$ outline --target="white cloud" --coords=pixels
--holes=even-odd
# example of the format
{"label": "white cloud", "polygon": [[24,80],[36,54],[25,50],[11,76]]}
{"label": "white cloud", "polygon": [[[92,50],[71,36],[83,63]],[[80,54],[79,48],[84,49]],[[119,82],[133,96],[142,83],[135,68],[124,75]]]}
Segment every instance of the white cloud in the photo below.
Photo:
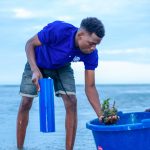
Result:
{"label": "white cloud", "polygon": [[35,25],[37,26],[33,26],[32,29],[34,30],[38,30],[43,28],[43,26],[41,25]]}
{"label": "white cloud", "polygon": [[76,83],[79,84],[84,84],[84,64],[81,62],[76,62],[71,64],[74,71],[75,79]]}
{"label": "white cloud", "polygon": [[125,49],[121,49],[113,50],[115,49],[111,50],[104,50],[99,53],[112,55],[115,54],[113,55],[120,54],[144,54],[148,55],[149,54],[150,56],[150,49],[148,48],[129,48]]}
{"label": "white cloud", "polygon": [[[150,64],[145,64],[133,63],[125,61],[102,61],[99,63],[99,67],[98,67],[95,72],[96,74],[96,84],[104,84],[123,83],[127,83],[125,84],[131,83],[135,84],[146,83],[150,83]],[[81,83],[84,84],[84,68],[83,63],[72,63],[72,67],[74,68],[76,83],[81,84]]]}
{"label": "white cloud", "polygon": [[149,79],[150,73],[150,64],[145,64],[133,63],[125,61],[104,61],[102,62],[101,62],[98,69],[97,70],[96,75],[96,79],[98,83],[150,83],[150,77]]}
{"label": "white cloud", "polygon": [[[24,68],[24,65],[26,61],[26,55],[24,51],[23,50],[23,54],[21,51],[17,53],[13,52],[9,52],[9,50],[6,50],[10,53],[9,54],[5,53],[4,55],[4,53],[0,56],[1,64],[0,62],[0,67],[3,71],[0,75],[0,84],[20,84],[21,80],[22,73]],[[7,62],[6,60],[7,58]]]}
{"label": "white cloud", "polygon": [[[22,8],[15,8],[11,11],[13,12],[13,16],[16,18],[22,19],[39,18],[45,18],[49,17],[54,18],[56,20],[71,21],[73,20],[73,17],[68,15],[65,15],[65,13],[61,14],[62,13],[56,13],[55,10],[51,9],[52,10],[39,10],[37,13],[37,10],[32,10],[32,11],[28,9]],[[52,15],[50,16],[50,14],[54,14]],[[67,14],[67,11],[66,12]]]}
{"label": "white cloud", "polygon": [[[82,17],[91,16],[102,17],[102,18],[108,27],[107,31],[114,29],[117,36],[118,29],[117,25],[126,30],[119,33],[122,33],[119,38],[124,40],[118,40],[118,45],[125,42],[125,47],[130,47],[135,45],[140,43],[140,40],[145,42],[141,42],[141,44],[144,43],[141,47],[148,47],[149,40],[148,33],[148,28],[143,27],[149,27],[148,13],[150,1],[148,0],[131,0],[133,1],[125,0],[109,0],[105,1],[101,0],[97,0],[93,1],[89,0],[66,0],[48,1],[46,6],[42,6],[42,1],[38,1],[38,3],[34,0],[29,4],[25,2],[19,2],[13,5],[8,5],[7,7],[4,5],[0,5],[0,10],[3,22],[1,30],[5,29],[4,27],[10,23],[9,28],[7,28],[3,32],[7,33],[9,29],[11,31],[13,26],[18,25],[18,20],[14,22],[6,17],[13,17],[21,19],[36,18],[34,22],[30,20],[25,20],[23,26],[19,24],[19,27],[26,30],[21,30],[26,34],[19,35],[21,42],[28,34],[28,36],[34,32],[40,30],[47,23],[53,20],[58,19],[66,21],[70,21],[74,24],[78,24]],[[106,60],[121,60],[119,61],[100,61],[99,67],[96,71],[97,76],[96,79],[97,83],[110,83],[114,82],[118,83],[125,82],[149,82],[150,84],[149,78],[150,74],[149,69],[150,68],[149,64],[139,64],[142,62],[150,62],[150,48],[135,48],[125,49],[123,44],[122,49],[104,50],[100,51],[100,56]],[[7,55],[3,58],[8,58],[7,66],[11,66],[13,78],[7,70],[6,65],[6,61],[2,59],[0,63],[1,69],[3,66],[3,75],[1,75],[0,83],[5,81],[9,83],[20,83],[18,76],[22,70],[24,66],[23,60],[25,56],[21,59],[17,58],[9,59]],[[75,74],[77,83],[84,83],[84,67],[82,63],[72,64],[75,69]],[[124,38],[123,32],[131,32],[128,27],[136,28],[139,23],[145,24],[145,26],[141,26],[142,32],[139,36],[135,35],[129,40]],[[103,49],[105,45],[109,45],[108,48],[116,44],[114,39],[108,34],[109,38],[108,43],[104,44]],[[124,28],[126,21],[133,22],[133,26],[125,26],[128,28]],[[21,45],[17,45],[13,40],[14,45],[18,46],[13,48],[19,50],[25,45]],[[131,61],[141,62],[137,63],[123,62],[123,60]],[[7,49],[11,49],[9,45],[5,43],[4,45],[7,46]],[[13,65],[9,60],[14,60]],[[115,28],[109,28],[109,26],[115,26]],[[130,42],[136,43],[130,46]],[[110,39],[113,43],[108,44]],[[35,8],[31,4],[36,4]],[[138,33],[139,33],[139,30],[134,30]],[[17,57],[16,54],[14,53],[14,57]],[[137,18],[141,20],[138,22]],[[33,26],[37,24],[39,26]],[[133,40],[136,39],[136,42]]]}
{"label": "white cloud", "polygon": [[[127,0],[109,0],[105,1],[101,0],[97,0],[93,1],[89,0],[64,0],[66,1],[58,0],[60,1],[56,1],[48,2],[46,6],[45,7],[41,7],[42,3],[43,2],[39,1],[35,8],[29,10],[29,6],[25,4],[24,3],[24,7],[20,8],[17,8],[13,9],[14,14],[15,12],[15,17],[20,18],[26,19],[27,18],[40,17],[48,18],[46,17],[56,18],[60,18],[58,17],[59,15],[62,21],[63,18],[66,22],[67,21],[73,18],[71,17],[77,18],[81,17],[83,14],[83,16],[87,15],[96,16],[100,16],[111,15],[111,16],[115,14],[119,15],[121,12],[125,12],[125,11],[128,7],[130,11],[133,5],[133,7],[134,7],[146,4],[147,0],[143,0],[142,3],[140,0],[134,1],[136,0],[131,1]],[[34,4],[34,1],[31,2]],[[59,9],[59,11],[56,10]],[[136,2],[136,6],[135,4]],[[69,17],[68,15],[69,13]]]}
{"label": "white cloud", "polygon": [[104,60],[113,60],[128,61],[132,62],[145,63],[150,63],[150,49],[148,48],[129,48],[125,49],[119,49],[105,50],[99,51],[99,56],[102,56]]}
{"label": "white cloud", "polygon": [[[99,14],[108,14],[113,15],[111,14],[116,13],[123,10],[123,8],[129,5],[131,5],[135,3],[135,1],[133,2],[134,1],[122,0],[109,0],[105,1],[101,0],[97,0],[93,1],[89,0],[67,0],[65,4],[64,2],[64,5],[70,7],[78,8],[79,11],[84,12],[91,12],[91,13],[93,12]],[[137,4],[137,1],[141,1],[139,0],[136,1]]]}
{"label": "white cloud", "polygon": [[[136,84],[145,83],[150,83],[150,64],[145,64],[133,63],[125,61],[100,61],[99,63],[99,67],[95,70],[96,76],[96,84],[103,84],[126,83],[124,84],[132,83]],[[0,84],[19,84],[21,79],[21,77],[25,62],[26,62],[25,54],[21,54],[17,56],[13,56],[8,60],[14,60],[12,61],[7,61],[7,64],[5,63],[0,64],[0,66],[3,70],[3,72],[1,75],[0,80]],[[76,84],[84,84],[84,67],[83,63],[78,63],[80,62],[76,63],[72,63],[72,67],[74,70]],[[9,69],[3,66],[11,66]],[[11,71],[11,75],[10,73]]]}
{"label": "white cloud", "polygon": [[13,10],[14,14],[16,18],[24,18],[22,19],[26,18],[24,19],[28,18],[32,18],[35,17],[33,13],[30,11],[26,9],[22,8],[16,8],[14,9]]}
{"label": "white cloud", "polygon": [[55,18],[57,19],[55,20],[58,20],[69,21],[73,20],[73,17],[69,16],[59,16]]}

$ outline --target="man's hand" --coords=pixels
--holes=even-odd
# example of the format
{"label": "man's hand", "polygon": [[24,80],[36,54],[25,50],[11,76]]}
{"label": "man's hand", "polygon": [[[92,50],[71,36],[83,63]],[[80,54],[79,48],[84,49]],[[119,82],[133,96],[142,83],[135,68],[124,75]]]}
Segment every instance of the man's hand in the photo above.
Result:
{"label": "man's hand", "polygon": [[112,107],[110,107],[109,99],[110,100],[109,98],[105,100],[104,101],[102,105],[102,109],[100,114],[101,118],[99,118],[103,121],[100,121],[107,125],[115,124],[119,118],[118,114],[117,116],[118,112],[115,106],[115,100]]}
{"label": "man's hand", "polygon": [[38,68],[34,70],[32,76],[32,81],[35,85],[36,87],[36,89],[39,93],[40,89],[40,86],[38,81],[41,77],[42,79],[42,75],[39,69]]}
{"label": "man's hand", "polygon": [[119,117],[120,116],[115,115],[114,116],[104,117],[103,120],[105,121],[103,121],[106,125],[110,125],[114,124],[118,121]]}
{"label": "man's hand", "polygon": [[101,123],[103,122],[103,117],[104,119],[103,113],[104,112],[100,111],[98,118]]}
{"label": "man's hand", "polygon": [[109,116],[108,117],[104,116],[103,112],[100,112],[99,117],[98,118],[100,122],[105,124],[108,125],[115,124],[116,123],[119,118],[120,120],[119,116],[115,115]]}

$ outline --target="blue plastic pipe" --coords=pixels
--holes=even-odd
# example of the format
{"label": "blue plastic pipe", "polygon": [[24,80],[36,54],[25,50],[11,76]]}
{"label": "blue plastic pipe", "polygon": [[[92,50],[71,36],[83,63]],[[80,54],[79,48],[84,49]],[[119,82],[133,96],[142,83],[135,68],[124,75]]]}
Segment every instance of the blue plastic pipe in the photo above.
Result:
{"label": "blue plastic pipe", "polygon": [[39,98],[39,106],[40,122],[40,131],[43,132],[55,132],[55,118],[54,103],[54,99],[53,84],[53,80],[49,78],[43,78],[39,80],[40,87]]}

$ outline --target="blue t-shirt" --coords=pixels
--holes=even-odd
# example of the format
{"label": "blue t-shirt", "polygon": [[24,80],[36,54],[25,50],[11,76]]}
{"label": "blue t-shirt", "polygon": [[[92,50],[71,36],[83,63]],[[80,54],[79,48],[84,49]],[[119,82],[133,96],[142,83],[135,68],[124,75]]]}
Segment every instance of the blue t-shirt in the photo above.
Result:
{"label": "blue t-shirt", "polygon": [[61,67],[70,62],[82,61],[84,64],[86,70],[94,70],[98,65],[98,54],[97,49],[93,51],[93,52],[89,54],[85,54],[80,51],[80,49],[75,46],[75,35],[78,29],[78,28],[70,24],[60,21],[56,21],[51,23],[50,23],[39,32],[38,33],[38,37],[42,45],[35,48],[35,54],[37,66],[41,68],[50,69],[56,69]]}

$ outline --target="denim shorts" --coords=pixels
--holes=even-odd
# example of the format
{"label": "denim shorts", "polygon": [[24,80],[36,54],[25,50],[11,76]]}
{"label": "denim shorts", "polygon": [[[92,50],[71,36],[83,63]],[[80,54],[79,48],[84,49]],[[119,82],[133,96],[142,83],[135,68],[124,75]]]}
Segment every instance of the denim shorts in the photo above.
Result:
{"label": "denim shorts", "polygon": [[[60,94],[66,94],[67,92],[67,95],[75,95],[76,93],[75,82],[73,69],[71,67],[71,63],[69,63],[58,69],[53,70],[49,69],[41,69],[40,67],[40,70],[44,78],[48,78],[49,77],[53,79],[54,83],[54,85],[55,95],[59,97],[62,95]],[[21,96],[32,97],[37,97],[38,95],[35,85],[32,82],[32,72],[29,63],[27,62],[25,66],[24,73],[23,71],[22,79],[20,87],[20,94]]]}

